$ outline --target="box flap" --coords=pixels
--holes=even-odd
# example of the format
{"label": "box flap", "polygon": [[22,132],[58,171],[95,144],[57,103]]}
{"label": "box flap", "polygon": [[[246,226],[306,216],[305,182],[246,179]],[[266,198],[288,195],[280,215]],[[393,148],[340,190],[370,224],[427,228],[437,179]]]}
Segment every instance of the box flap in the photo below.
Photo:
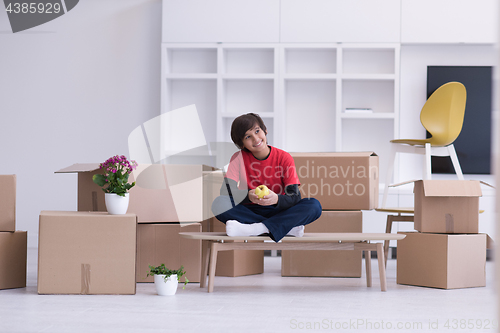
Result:
{"label": "box flap", "polygon": [[57,173],[72,173],[87,172],[94,171],[99,169],[100,163],[77,163],[67,167],[54,172]]}
{"label": "box flap", "polygon": [[487,233],[486,237],[487,235],[487,249],[494,249],[495,242],[494,241]]}
{"label": "box flap", "polygon": [[428,197],[480,197],[482,194],[479,181],[457,180],[423,180],[424,195]]}

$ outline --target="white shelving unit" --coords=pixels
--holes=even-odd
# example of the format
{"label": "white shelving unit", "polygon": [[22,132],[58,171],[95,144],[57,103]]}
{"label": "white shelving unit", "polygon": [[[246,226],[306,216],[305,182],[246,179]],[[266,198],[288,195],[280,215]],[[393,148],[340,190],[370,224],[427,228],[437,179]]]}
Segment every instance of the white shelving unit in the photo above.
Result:
{"label": "white shelving unit", "polygon": [[[163,43],[162,107],[164,112],[195,103],[201,119],[207,142],[230,142],[230,126],[235,117],[244,113],[252,112],[260,114],[268,127],[268,142],[289,151],[327,152],[332,151],[362,151],[373,150],[381,156],[380,166],[383,171],[387,166],[385,160],[390,152],[390,140],[399,137],[399,44],[294,43],[290,44],[279,43],[259,44],[213,43],[193,44]],[[345,108],[363,108],[373,110],[368,113],[345,113]]]}
{"label": "white shelving unit", "polygon": [[[381,156],[380,163],[382,171],[387,167],[387,158],[390,152],[390,140],[399,137],[399,80],[400,48],[399,44],[348,44],[339,43],[329,44],[282,44],[280,53],[283,111],[286,121],[283,140],[285,150],[318,152],[327,151],[362,151],[373,150]],[[371,112],[345,113],[346,108],[370,109]],[[298,126],[305,135],[296,135]]]}

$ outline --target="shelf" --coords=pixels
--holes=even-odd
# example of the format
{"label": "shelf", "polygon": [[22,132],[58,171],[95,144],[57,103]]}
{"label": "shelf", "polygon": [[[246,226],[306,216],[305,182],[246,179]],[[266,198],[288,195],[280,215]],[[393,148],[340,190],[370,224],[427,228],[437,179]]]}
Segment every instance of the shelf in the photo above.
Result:
{"label": "shelf", "polygon": [[274,80],[267,79],[263,80],[249,79],[228,79],[223,81],[223,107],[220,114],[231,113],[237,113],[242,114],[251,112],[258,113],[262,110],[274,110]]}
{"label": "shelf", "polygon": [[284,48],[285,60],[285,74],[295,74],[299,73],[318,74],[333,74],[337,72],[337,52],[336,48],[309,48],[306,47],[302,48]]}
{"label": "shelf", "polygon": [[163,80],[164,86],[162,90],[169,93],[162,97],[163,108],[162,113],[168,112],[188,105],[195,104],[203,129],[205,137],[207,142],[216,142],[216,119],[214,116],[217,111],[217,80],[175,80]]}
{"label": "shelf", "polygon": [[275,78],[275,74],[224,74],[223,73],[222,78],[228,80],[242,80],[263,79],[267,79],[271,80]]}
{"label": "shelf", "polygon": [[167,74],[188,73],[217,73],[217,48],[207,48],[168,48],[165,53],[166,58],[165,61],[165,69]]}
{"label": "shelf", "polygon": [[286,135],[285,136],[286,150],[302,152],[327,151],[335,151],[335,112],[337,100],[336,95],[336,81],[314,80],[303,81],[301,80],[289,80],[285,82],[285,117],[286,121],[285,128]]}
{"label": "shelf", "polygon": [[274,48],[224,48],[224,73],[274,73]]}
{"label": "shelf", "polygon": [[338,78],[338,74],[286,74],[282,77],[286,80],[335,80]]}
{"label": "shelf", "polygon": [[198,79],[202,80],[207,79],[217,79],[217,74],[202,74],[198,73],[194,74],[166,74],[165,77],[167,79],[187,79],[185,80]]}
{"label": "shelf", "polygon": [[394,119],[396,114],[392,113],[381,113],[383,112],[377,113],[348,113],[342,112],[340,117],[344,119]]}
{"label": "shelf", "polygon": [[375,46],[371,48],[351,48],[345,47],[343,50],[343,74],[394,74],[396,70],[395,65],[396,58],[395,53],[395,48],[378,48]]}
{"label": "shelf", "polygon": [[342,74],[341,78],[345,80],[395,80],[396,76],[393,74]]}
{"label": "shelf", "polygon": [[347,108],[371,108],[374,114],[379,113],[394,113],[395,109],[394,97],[395,95],[395,85],[394,80],[357,80],[348,80],[342,81],[342,103],[340,112],[343,112]]}

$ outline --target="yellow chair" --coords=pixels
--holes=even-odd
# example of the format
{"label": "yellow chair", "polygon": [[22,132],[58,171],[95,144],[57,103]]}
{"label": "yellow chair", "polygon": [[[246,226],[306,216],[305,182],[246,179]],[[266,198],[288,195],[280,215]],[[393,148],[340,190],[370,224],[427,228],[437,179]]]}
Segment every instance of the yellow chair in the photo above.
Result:
{"label": "yellow chair", "polygon": [[449,82],[439,87],[428,99],[422,109],[420,115],[420,119],[423,126],[432,136],[431,138],[418,140],[412,139],[407,139],[391,140],[392,146],[392,152],[387,173],[385,184],[384,194],[381,207],[385,209],[386,205],[389,184],[391,181],[396,154],[397,152],[420,154],[425,155],[425,166],[423,179],[431,179],[431,156],[450,156],[453,165],[458,178],[462,180],[464,179],[462,172],[453,143],[461,132],[464,117],[466,101],[466,90],[464,85],[459,82]]}

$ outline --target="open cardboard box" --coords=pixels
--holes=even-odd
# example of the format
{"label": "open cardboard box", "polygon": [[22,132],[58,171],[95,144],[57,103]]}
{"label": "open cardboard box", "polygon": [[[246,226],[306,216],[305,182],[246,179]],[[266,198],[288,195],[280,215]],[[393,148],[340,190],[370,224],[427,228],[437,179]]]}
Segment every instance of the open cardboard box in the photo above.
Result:
{"label": "open cardboard box", "polygon": [[481,181],[469,180],[413,180],[391,185],[391,187],[395,187],[406,184],[414,183],[414,229],[420,232],[435,233],[478,233],[479,211],[479,198],[482,194],[480,184],[490,185]]}
{"label": "open cardboard box", "polygon": [[436,233],[478,233],[479,211],[479,198],[482,194],[479,181],[469,180],[421,180],[415,182],[414,193],[415,210],[414,215],[414,229],[421,232]]}
{"label": "open cardboard box", "polygon": [[319,200],[323,210],[368,210],[378,207],[379,185],[379,157],[373,152],[333,152],[331,153],[290,153],[294,160],[298,176],[301,183],[300,189],[302,198],[313,197]]}
{"label": "open cardboard box", "polygon": [[[210,183],[214,182],[210,174],[216,169],[203,165],[176,165],[154,164],[148,165],[144,164],[138,166],[129,179],[130,182],[136,181],[136,185],[129,191],[130,195],[128,213],[137,215],[139,223],[164,222],[199,222],[208,218],[211,212],[206,210],[212,205],[204,204],[204,185],[205,179],[210,179]],[[98,163],[76,164],[57,171],[55,173],[78,173],[78,211],[106,211],[104,200],[104,193],[101,188],[92,181],[92,176],[100,172]]]}
{"label": "open cardboard box", "polygon": [[[281,253],[282,261],[281,276],[304,276],[327,277],[361,277],[362,256],[361,251],[338,250],[332,251],[310,250],[283,250]],[[305,226],[305,232],[331,232],[335,233],[340,232],[362,232],[362,211],[323,211],[319,219]]]}

